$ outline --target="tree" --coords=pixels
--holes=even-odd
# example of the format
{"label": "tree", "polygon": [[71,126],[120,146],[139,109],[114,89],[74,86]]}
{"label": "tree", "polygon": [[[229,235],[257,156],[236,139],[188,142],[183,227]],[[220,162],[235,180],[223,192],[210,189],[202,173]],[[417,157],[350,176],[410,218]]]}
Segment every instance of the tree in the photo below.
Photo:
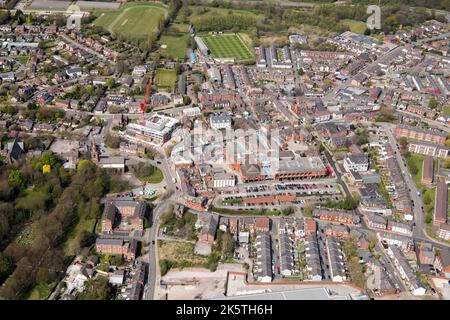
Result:
{"label": "tree", "polygon": [[234,252],[234,242],[231,233],[228,231],[222,235],[222,255],[226,257],[232,257]]}
{"label": "tree", "polygon": [[23,178],[22,174],[19,170],[15,169],[13,169],[10,173],[8,177],[8,181],[10,185],[18,187],[22,185],[23,183]]}
{"label": "tree", "polygon": [[436,101],[435,97],[433,97],[429,100],[428,105],[428,107],[431,109],[436,109],[438,105],[437,101]]}
{"label": "tree", "polygon": [[108,278],[104,277],[98,277],[87,280],[85,284],[85,289],[83,293],[79,296],[78,300],[107,300],[111,299],[112,294],[112,290],[108,283]]}
{"label": "tree", "polygon": [[105,86],[109,89],[113,88],[114,87],[116,83],[114,78],[108,78],[105,82]]}
{"label": "tree", "polygon": [[105,137],[105,145],[110,148],[116,149],[119,148],[120,144],[121,141],[119,136],[117,135],[112,134],[108,133]]}

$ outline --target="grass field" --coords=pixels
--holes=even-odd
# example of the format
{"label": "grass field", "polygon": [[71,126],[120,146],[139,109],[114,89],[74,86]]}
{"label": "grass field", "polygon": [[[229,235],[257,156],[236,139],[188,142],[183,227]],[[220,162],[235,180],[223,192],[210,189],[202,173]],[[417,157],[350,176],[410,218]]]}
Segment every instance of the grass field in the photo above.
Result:
{"label": "grass field", "polygon": [[158,30],[160,21],[167,16],[167,10],[161,5],[150,3],[127,3],[117,10],[96,10],[92,11],[99,17],[93,22],[94,25],[102,27],[109,32],[131,38],[142,38]]}
{"label": "grass field", "polygon": [[155,81],[158,88],[159,89],[166,90],[172,92],[174,89],[176,83],[177,77],[176,72],[175,70],[165,69],[157,69],[156,72]]}
{"label": "grass field", "polygon": [[234,34],[222,34],[218,35],[208,35],[202,37],[205,43],[210,51],[213,58],[233,58],[237,60],[248,60],[253,58],[253,54],[243,41],[238,35]]}
{"label": "grass field", "polygon": [[351,31],[359,34],[363,34],[367,27],[365,23],[357,20],[347,19],[345,19],[341,21],[341,22],[349,27]]}
{"label": "grass field", "polygon": [[246,10],[219,8],[208,7],[198,6],[188,6],[191,11],[190,20],[194,25],[206,15],[215,16],[225,16],[230,14],[242,15],[240,16],[247,17],[255,18],[259,20],[265,19],[263,14],[258,14],[250,10]]}
{"label": "grass field", "polygon": [[450,105],[447,105],[445,106],[443,111],[446,116],[450,116]]}
{"label": "grass field", "polygon": [[160,48],[160,52],[163,57],[172,58],[184,59],[186,55],[189,36],[187,34],[183,34],[179,35],[162,35],[159,42],[161,46],[166,44],[167,48]]}
{"label": "grass field", "polygon": [[207,257],[194,254],[194,244],[185,242],[172,241],[158,240],[158,247],[159,259],[165,259],[179,263],[183,263],[193,266],[204,266],[207,262]]}
{"label": "grass field", "polygon": [[147,179],[148,182],[153,184],[160,183],[163,179],[164,177],[162,171],[158,168],[155,167],[154,173]]}

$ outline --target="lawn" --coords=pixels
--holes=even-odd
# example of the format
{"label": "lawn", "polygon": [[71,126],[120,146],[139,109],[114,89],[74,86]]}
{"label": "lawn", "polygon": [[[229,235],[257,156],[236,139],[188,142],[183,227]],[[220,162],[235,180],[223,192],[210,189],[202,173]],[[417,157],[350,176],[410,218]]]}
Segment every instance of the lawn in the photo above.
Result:
{"label": "lawn", "polygon": [[164,177],[162,171],[158,168],[155,167],[154,173],[149,177],[148,177],[147,181],[150,183],[154,184],[159,183],[163,180]]}
{"label": "lawn", "polygon": [[168,91],[172,92],[174,89],[176,83],[177,77],[176,71],[171,69],[158,69],[157,68],[156,73],[155,81],[158,88],[158,89],[162,89],[164,91]]}
{"label": "lawn", "polygon": [[423,186],[421,181],[422,177],[422,170],[424,158],[424,156],[415,154],[412,154],[410,158],[410,160],[406,160],[413,164],[418,168],[418,172],[414,175],[412,175],[413,180],[418,188],[421,189]]}
{"label": "lawn", "polygon": [[162,260],[164,259],[176,262],[178,264],[196,266],[203,266],[207,264],[208,258],[204,256],[196,255],[194,252],[194,244],[186,242],[172,241],[158,240],[158,247],[159,259]]}
{"label": "lawn", "polygon": [[361,21],[349,19],[345,19],[341,21],[341,22],[349,27],[352,32],[360,34],[363,34],[367,27],[365,23]]}
{"label": "lawn", "polygon": [[158,44],[168,46],[165,48],[160,47],[160,52],[163,57],[170,58],[177,58],[183,60],[186,56],[187,48],[189,36],[186,34],[182,34],[178,35],[162,35]]}
{"label": "lawn", "polygon": [[253,54],[238,34],[221,34],[219,35],[208,35],[202,37],[206,45],[210,51],[213,58],[233,58],[237,60],[246,60],[253,59]]}
{"label": "lawn", "polygon": [[443,111],[446,116],[450,116],[450,105],[447,105],[445,106]]}
{"label": "lawn", "polygon": [[92,10],[98,17],[93,23],[94,25],[102,27],[109,32],[131,38],[144,38],[149,34],[156,32],[158,30],[160,21],[167,16],[167,10],[161,5],[150,3],[127,3],[117,10]]}

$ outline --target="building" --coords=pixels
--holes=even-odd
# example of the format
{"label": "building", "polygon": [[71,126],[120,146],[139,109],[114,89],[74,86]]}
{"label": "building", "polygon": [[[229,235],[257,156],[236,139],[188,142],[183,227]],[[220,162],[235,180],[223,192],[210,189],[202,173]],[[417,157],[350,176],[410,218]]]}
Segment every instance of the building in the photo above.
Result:
{"label": "building", "polygon": [[195,36],[194,39],[197,45],[198,50],[205,56],[208,56],[209,54],[209,50],[208,48],[201,37]]}
{"label": "building", "polygon": [[210,124],[212,129],[222,129],[231,128],[231,125],[232,121],[231,117],[228,113],[224,112],[218,114],[214,114],[210,116]]}
{"label": "building", "polygon": [[350,156],[345,158],[344,161],[344,168],[345,168],[347,172],[354,171],[359,172],[363,172],[368,171],[369,167],[369,164],[368,157],[364,155],[360,155],[362,156]]}
{"label": "building", "polygon": [[399,138],[404,137],[408,139],[430,142],[436,144],[444,145],[447,137],[447,134],[448,133],[433,129],[422,129],[417,127],[413,127],[401,124],[396,127],[396,137]]}
{"label": "building", "polygon": [[434,215],[433,224],[436,226],[440,226],[439,225],[447,222],[448,216],[448,187],[446,183],[444,182],[438,182],[437,185],[436,189],[435,202]]}
{"label": "building", "polygon": [[437,157],[445,159],[449,157],[449,148],[435,144],[426,142],[409,142],[408,145],[408,149],[410,152],[429,156],[433,157]]}
{"label": "building", "polygon": [[328,237],[326,240],[326,246],[330,276],[333,282],[342,282],[346,280],[346,271],[344,255],[342,251],[339,243],[336,239],[332,237]]}
{"label": "building", "polygon": [[434,159],[430,156],[426,156],[424,159],[423,163],[422,174],[422,183],[425,185],[430,187],[433,184],[434,180]]}
{"label": "building", "polygon": [[320,259],[319,249],[316,235],[311,233],[306,234],[304,243],[305,245],[305,257],[306,261],[307,279],[311,281],[322,281],[322,271]]}
{"label": "building", "polygon": [[437,236],[445,240],[450,240],[450,224],[446,223],[441,223],[437,231]]}
{"label": "building", "polygon": [[213,176],[213,187],[216,188],[223,188],[234,187],[236,183],[236,179],[235,175],[232,174],[219,172],[220,173],[215,173]]}
{"label": "building", "polygon": [[321,220],[330,221],[348,224],[359,224],[360,220],[359,216],[355,212],[336,209],[325,209],[321,208],[319,209],[315,209],[313,212],[313,216]]}
{"label": "building", "polygon": [[214,214],[209,214],[211,215],[208,215],[200,233],[198,237],[198,241],[205,244],[212,245],[214,242],[216,231],[218,227],[219,222],[219,218],[218,216]]}
{"label": "building", "polygon": [[169,140],[173,132],[180,124],[179,120],[165,115],[161,113],[155,113],[149,118],[151,119],[145,121],[145,125],[135,123],[131,123],[127,125],[125,136],[126,139],[136,143],[153,144],[162,144]]}
{"label": "building", "polygon": [[12,163],[20,160],[25,155],[24,146],[24,142],[17,138],[12,141],[13,142],[8,142],[5,149],[6,157],[7,158],[7,162],[11,164]]}
{"label": "building", "polygon": [[105,205],[101,221],[102,231],[103,234],[116,235],[122,235],[126,237],[133,234],[140,236],[144,228],[144,220],[147,210],[147,205],[144,201],[121,200],[114,200],[112,201],[107,201]]}
{"label": "building", "polygon": [[123,157],[118,156],[116,157],[111,157],[103,158],[99,159],[98,165],[102,168],[108,170],[112,171],[116,173],[124,173],[125,171],[125,158]]}
{"label": "building", "polygon": [[133,239],[128,241],[122,239],[104,238],[98,238],[96,241],[96,251],[101,254],[121,255],[127,260],[134,260],[136,256],[137,241]]}
{"label": "building", "polygon": [[293,246],[293,244],[289,234],[285,232],[279,235],[279,242],[280,264],[280,273],[284,276],[290,276],[293,274],[294,270]]}
{"label": "building", "polygon": [[316,179],[323,178],[327,176],[329,172],[323,163],[320,157],[302,157],[292,160],[280,160],[278,167],[274,173],[274,180],[308,179]]}
{"label": "building", "polygon": [[254,231],[257,233],[262,233],[269,232],[270,230],[270,219],[267,217],[255,217],[254,220]]}
{"label": "building", "polygon": [[405,282],[405,283],[413,295],[425,295],[426,290],[421,284],[414,271],[404,255],[397,246],[393,245],[388,247],[388,253],[401,277]]}
{"label": "building", "polygon": [[254,267],[254,274],[257,280],[257,281],[267,283],[271,282],[273,277],[272,268],[272,255],[271,238],[269,233],[261,233],[257,235],[255,242],[256,255],[256,259]]}

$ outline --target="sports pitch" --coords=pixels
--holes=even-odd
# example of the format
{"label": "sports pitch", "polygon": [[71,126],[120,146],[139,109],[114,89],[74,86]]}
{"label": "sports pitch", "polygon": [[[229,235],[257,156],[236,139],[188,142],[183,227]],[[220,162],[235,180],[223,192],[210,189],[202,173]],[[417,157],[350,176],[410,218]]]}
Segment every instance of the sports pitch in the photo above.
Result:
{"label": "sports pitch", "polygon": [[132,3],[134,2],[123,5],[120,9],[114,10],[93,10],[98,17],[93,23],[94,25],[102,27],[112,33],[134,38],[142,38],[157,31],[161,20],[164,19],[167,14],[167,10],[163,7],[152,3]]}
{"label": "sports pitch", "polygon": [[246,60],[253,59],[253,54],[251,51],[237,34],[221,34],[217,35],[211,35],[203,36],[202,38],[204,42],[210,51],[213,58],[223,59],[226,58],[233,58],[236,60]]}

